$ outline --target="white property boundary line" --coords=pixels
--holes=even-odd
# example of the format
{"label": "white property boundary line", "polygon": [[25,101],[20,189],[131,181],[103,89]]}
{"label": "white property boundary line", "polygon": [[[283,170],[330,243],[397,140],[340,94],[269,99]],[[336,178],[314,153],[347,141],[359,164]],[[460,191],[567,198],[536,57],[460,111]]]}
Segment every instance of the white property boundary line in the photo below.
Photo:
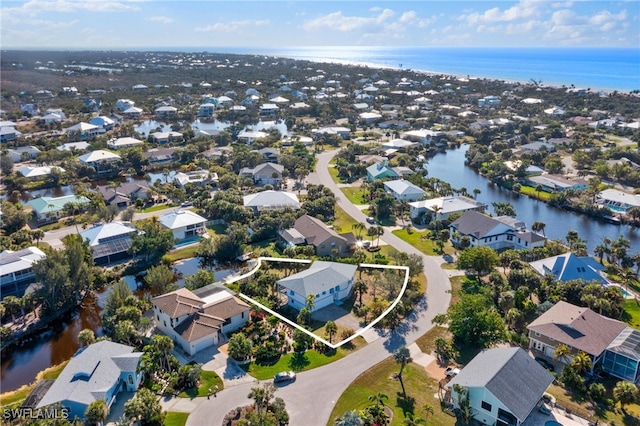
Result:
{"label": "white property boundary line", "polygon": [[[396,307],[405,291],[409,280],[409,266],[399,266],[372,264],[358,264],[358,267],[403,270],[405,271],[405,279],[401,290],[396,298],[393,302],[381,315],[348,338],[337,343],[333,344],[310,331],[267,307],[248,296],[242,293],[238,293],[239,296],[252,304],[257,306],[261,309],[277,317],[282,321],[290,325],[328,346],[335,349],[348,342],[360,336],[376,324]],[[259,257],[255,268],[247,273],[237,277],[229,277],[225,280],[225,284],[230,284],[243,279],[250,277],[261,268],[263,262],[278,262],[309,264],[314,261],[308,259],[279,258],[267,257]]]}

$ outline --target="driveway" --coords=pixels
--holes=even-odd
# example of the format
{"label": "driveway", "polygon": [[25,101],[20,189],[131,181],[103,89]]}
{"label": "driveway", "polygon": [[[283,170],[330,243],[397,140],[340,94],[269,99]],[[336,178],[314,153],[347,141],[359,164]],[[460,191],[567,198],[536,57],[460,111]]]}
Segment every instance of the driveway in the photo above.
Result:
{"label": "driveway", "polygon": [[[425,255],[415,248],[392,234],[386,232],[382,239],[399,250],[422,256],[424,263],[424,270],[428,283],[425,299],[399,327],[391,332],[381,333],[381,337],[350,355],[326,366],[299,373],[296,382],[279,388],[275,396],[283,398],[290,416],[290,425],[326,425],[336,402],[349,385],[361,374],[391,355],[399,346],[408,346],[433,327],[432,320],[434,316],[446,312],[450,302],[450,285],[449,278],[432,257]],[[246,397],[255,383],[244,383],[219,393],[215,401],[201,398],[202,402],[189,416],[187,425],[220,425],[226,413],[238,406],[250,403]],[[309,183],[323,184],[336,194],[337,203],[345,212],[366,225],[366,217],[360,210],[341,195],[341,191],[331,178],[328,172],[329,161],[339,151],[335,150],[318,155],[316,171],[308,176]]]}

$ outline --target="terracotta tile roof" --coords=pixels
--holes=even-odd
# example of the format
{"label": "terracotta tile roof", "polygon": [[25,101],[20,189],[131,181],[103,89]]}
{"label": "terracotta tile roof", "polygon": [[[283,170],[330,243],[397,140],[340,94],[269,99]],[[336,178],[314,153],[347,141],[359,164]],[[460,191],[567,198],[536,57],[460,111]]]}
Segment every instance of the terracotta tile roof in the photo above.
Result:
{"label": "terracotta tile roof", "polygon": [[190,291],[184,288],[182,288],[175,291],[156,297],[151,300],[154,305],[164,312],[171,318],[178,318],[184,315],[198,311],[204,302]]}

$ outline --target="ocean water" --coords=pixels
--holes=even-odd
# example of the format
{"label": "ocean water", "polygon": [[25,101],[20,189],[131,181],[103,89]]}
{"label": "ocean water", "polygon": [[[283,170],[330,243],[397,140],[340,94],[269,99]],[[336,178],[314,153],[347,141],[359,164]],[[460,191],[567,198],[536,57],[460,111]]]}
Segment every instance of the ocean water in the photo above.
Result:
{"label": "ocean water", "polygon": [[528,82],[532,80],[541,81],[543,85],[575,87],[596,90],[603,90],[627,92],[640,89],[640,48],[472,48],[358,47],[341,47],[259,48],[243,47],[213,48],[208,51],[220,53],[259,54],[320,62],[367,65],[373,67],[401,69],[411,69],[416,71],[512,81]]}

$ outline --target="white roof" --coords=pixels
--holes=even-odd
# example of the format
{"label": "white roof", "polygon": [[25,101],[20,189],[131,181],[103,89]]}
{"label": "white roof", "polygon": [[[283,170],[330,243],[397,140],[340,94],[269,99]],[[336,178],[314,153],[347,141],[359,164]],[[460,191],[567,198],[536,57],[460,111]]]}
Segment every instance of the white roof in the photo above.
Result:
{"label": "white roof", "polygon": [[178,210],[164,215],[159,218],[160,223],[167,228],[172,230],[182,228],[191,225],[206,223],[207,219],[204,218],[193,212],[189,210]]}
{"label": "white roof", "polygon": [[267,190],[253,194],[243,196],[244,206],[248,207],[257,208],[258,210],[290,207],[296,209],[300,209],[300,203],[296,195],[288,192],[271,190]]}
{"label": "white roof", "polygon": [[418,145],[416,144],[418,143],[409,141],[402,139],[394,139],[392,140],[384,143],[382,146],[386,148],[403,148]]}
{"label": "white roof", "polygon": [[37,247],[29,247],[25,249],[17,251],[6,250],[0,253],[0,264],[2,275],[9,274],[31,268],[34,263],[42,259],[46,258],[46,254]]}
{"label": "white roof", "polygon": [[78,157],[81,162],[89,163],[99,161],[112,161],[122,159],[119,155],[108,151],[102,150],[97,150],[85,154]]}
{"label": "white roof", "polygon": [[401,180],[396,180],[388,181],[384,182],[384,185],[395,193],[403,195],[414,194],[418,194],[422,195],[426,192],[419,187],[408,181],[400,179]]}
{"label": "white roof", "polygon": [[432,199],[410,202],[409,205],[414,208],[419,209],[425,208],[433,212],[437,206],[440,214],[447,214],[466,210],[476,208],[483,205],[483,204],[467,197],[440,197]]}
{"label": "white roof", "polygon": [[77,124],[66,129],[66,132],[71,132],[78,131],[83,132],[97,129],[100,127],[95,125],[87,123],[81,122]]}
{"label": "white roof", "polygon": [[62,145],[57,147],[56,149],[60,151],[70,151],[71,149],[84,150],[85,150],[91,145],[87,142],[81,141],[83,142],[76,142],[66,143]]}
{"label": "white roof", "polygon": [[542,103],[543,101],[542,99],[532,98],[526,98],[522,100],[522,103],[529,104],[535,104]]}
{"label": "white roof", "polygon": [[25,177],[30,178],[49,175],[53,169],[57,169],[64,174],[65,169],[55,166],[49,166],[33,167],[25,166],[18,169],[18,172]]}
{"label": "white roof", "polygon": [[632,206],[640,206],[640,196],[623,192],[615,189],[607,189],[598,193],[598,198],[605,200],[608,200],[612,202],[617,202],[622,204],[626,204]]}
{"label": "white roof", "polygon": [[131,146],[143,144],[144,142],[134,138],[130,137],[124,137],[113,140],[108,141],[108,146],[116,148],[128,146]]}
{"label": "white roof", "polygon": [[129,225],[127,225],[121,222],[111,222],[96,226],[81,232],[80,234],[83,240],[89,240],[89,246],[96,246],[121,236],[125,236],[137,231],[137,229]]}

